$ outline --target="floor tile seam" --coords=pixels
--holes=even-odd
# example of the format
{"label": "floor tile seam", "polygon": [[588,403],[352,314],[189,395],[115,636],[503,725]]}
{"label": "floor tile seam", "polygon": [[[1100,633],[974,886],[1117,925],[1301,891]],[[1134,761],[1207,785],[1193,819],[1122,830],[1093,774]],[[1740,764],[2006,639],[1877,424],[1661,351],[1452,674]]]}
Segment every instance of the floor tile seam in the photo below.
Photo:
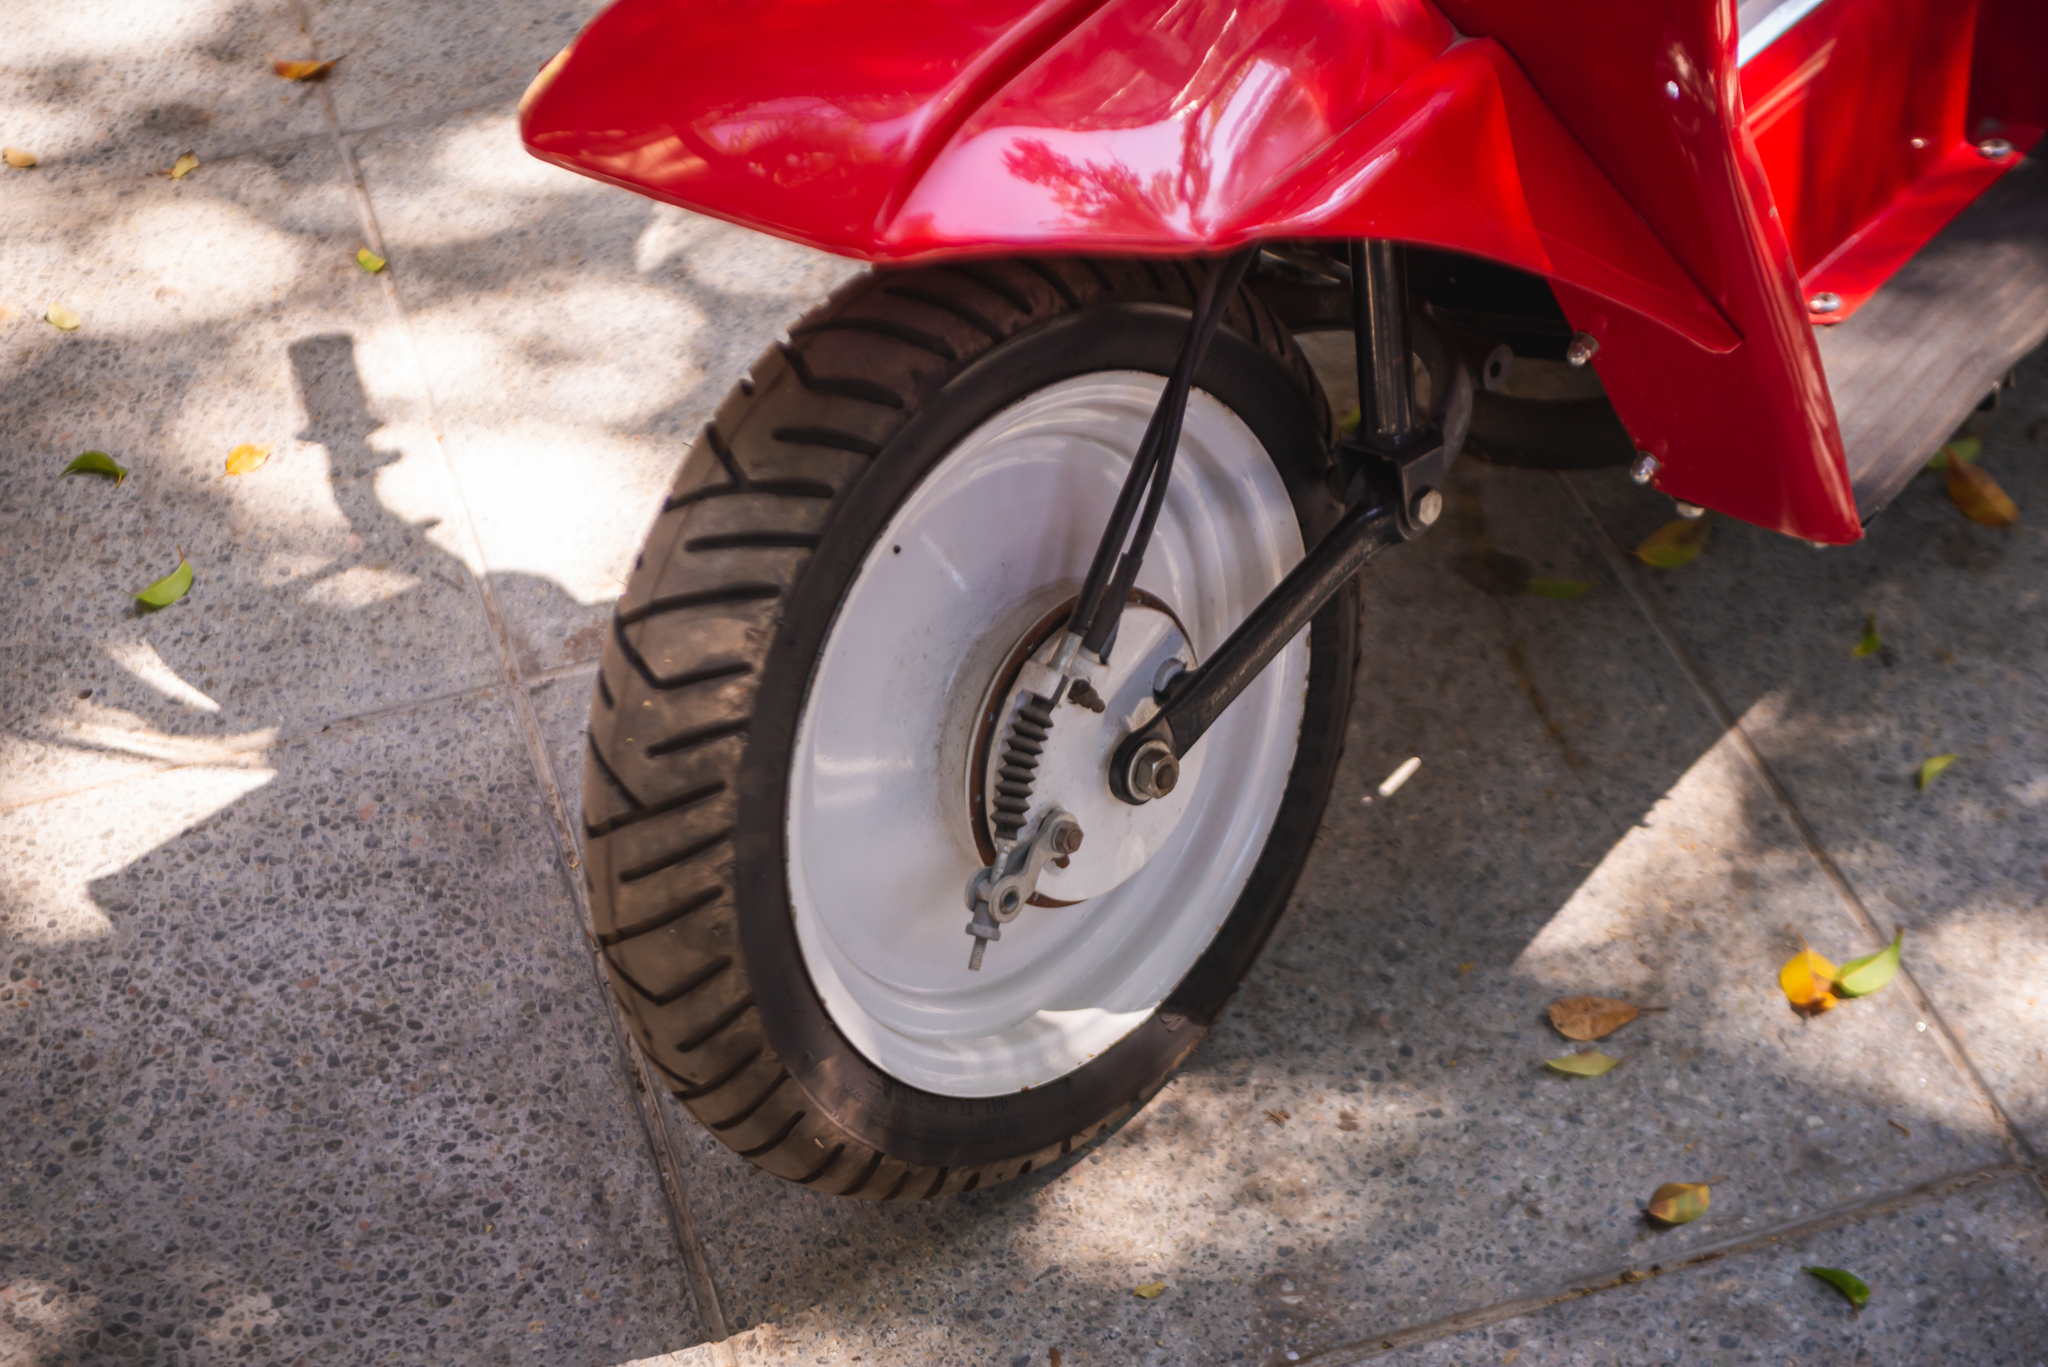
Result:
{"label": "floor tile seam", "polygon": [[[1557,476],[1580,513],[1590,538],[1644,620],[1666,649],[1709,714],[1739,751],[1746,765],[1799,838],[1811,860],[1827,878],[1847,912],[1880,948],[1893,938],[1876,919],[1724,699],[1598,519],[1571,478],[1560,471]],[[1932,998],[1909,968],[1900,968],[1896,979],[1934,1035],[1938,1049],[1993,1120],[2006,1146],[2016,1159],[2048,1182],[2040,1156]]]}
{"label": "floor tile seam", "polygon": [[143,782],[188,769],[211,767],[244,755],[261,754],[312,741],[340,729],[364,726],[415,712],[475,700],[512,687],[504,682],[491,682],[322,720],[307,727],[260,740],[254,739],[224,744],[207,756],[180,760],[162,760],[143,770],[100,781],[47,790],[14,798],[0,799],[0,814],[129,784]]}
{"label": "floor tile seam", "polygon": [[1638,1266],[1614,1267],[1540,1291],[1369,1336],[1300,1359],[1300,1367],[1346,1367],[1405,1348],[1534,1314],[1551,1307],[1762,1251],[1770,1246],[1949,1198],[1972,1189],[2035,1176],[2024,1163],[2010,1162],[1955,1173],[1819,1212],[1811,1216],[1705,1244],[1671,1261]]}
{"label": "floor tile seam", "polygon": [[[545,740],[498,600],[489,580],[490,571],[465,490],[448,454],[447,436],[431,378],[410,319],[389,273],[379,272],[378,280],[425,407],[441,472],[454,506],[457,541],[468,563],[477,567],[471,576],[508,684],[513,711],[525,740],[532,781],[539,787],[570,903],[577,910],[580,934],[588,924],[587,892],[579,875],[580,855]],[[671,1153],[657,1146],[666,1129],[647,1128],[643,1114],[643,1131],[648,1142],[647,1158],[659,1183],[686,1271],[682,1279],[694,1300],[701,1300],[690,1269],[709,1268],[708,1252],[695,1236],[695,1221]],[[368,189],[330,92],[323,83],[319,93],[323,117],[340,158],[354,207],[367,244],[378,256],[389,257]],[[618,1046],[618,1025],[614,1020],[616,1075],[638,1111],[644,1089],[631,1054]],[[318,60],[317,42],[303,0],[289,2]],[[706,1309],[722,1324],[714,1291],[707,1306],[699,1305],[700,1323],[710,1330]],[[671,1165],[673,1177],[665,1180],[662,1168],[665,1157]]]}

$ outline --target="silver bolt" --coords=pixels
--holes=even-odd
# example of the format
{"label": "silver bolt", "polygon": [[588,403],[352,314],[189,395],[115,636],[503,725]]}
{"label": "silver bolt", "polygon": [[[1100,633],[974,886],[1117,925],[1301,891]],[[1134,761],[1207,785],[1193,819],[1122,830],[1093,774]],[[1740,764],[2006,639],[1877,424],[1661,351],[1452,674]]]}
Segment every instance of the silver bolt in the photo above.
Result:
{"label": "silver bolt", "polygon": [[1419,525],[1425,527],[1431,526],[1441,515],[1443,504],[1443,498],[1440,492],[1433,488],[1426,488],[1415,497],[1411,510],[1412,519]]}
{"label": "silver bolt", "polygon": [[1169,746],[1161,740],[1153,739],[1142,744],[1132,759],[1127,779],[1127,787],[1132,794],[1143,800],[1163,798],[1172,792],[1178,780],[1178,764]]}
{"label": "silver bolt", "polygon": [[1679,517],[1686,519],[1697,519],[1705,515],[1706,510],[1703,506],[1684,501],[1675,501],[1675,510]]}
{"label": "silver bolt", "polygon": [[1066,824],[1056,830],[1050,843],[1053,854],[1061,856],[1071,855],[1081,847],[1084,837],[1082,829],[1076,824]]}
{"label": "silver bolt", "polygon": [[1825,314],[1837,312],[1842,306],[1842,300],[1837,293],[1829,291],[1815,293],[1808,301],[1810,313]]}
{"label": "silver bolt", "polygon": [[1661,461],[1649,452],[1639,452],[1635,460],[1630,467],[1630,475],[1633,481],[1639,484],[1648,484],[1661,468]]}
{"label": "silver bolt", "polygon": [[2014,147],[2007,139],[1994,137],[1983,140],[1977,144],[1977,149],[1984,158],[1991,160],[2002,160],[2013,154]]}
{"label": "silver bolt", "polygon": [[1567,347],[1565,357],[1568,363],[1574,367],[1584,367],[1600,349],[1600,343],[1595,337],[1583,332],[1575,332]]}

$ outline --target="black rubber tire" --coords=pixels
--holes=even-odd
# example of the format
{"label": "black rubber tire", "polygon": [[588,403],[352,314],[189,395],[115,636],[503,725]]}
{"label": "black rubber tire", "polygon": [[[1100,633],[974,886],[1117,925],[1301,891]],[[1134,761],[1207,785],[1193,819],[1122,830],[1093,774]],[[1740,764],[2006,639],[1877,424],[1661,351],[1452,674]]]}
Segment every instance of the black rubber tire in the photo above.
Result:
{"label": "black rubber tire", "polygon": [[[966,433],[1019,397],[1070,376],[1111,369],[1169,370],[1187,324],[1200,264],[1047,260],[989,262],[869,273],[846,285],[755,363],[692,448],[619,603],[597,681],[584,786],[586,867],[595,937],[615,993],[648,1056],[689,1110],[732,1150],[775,1175],[837,1194],[883,1199],[968,1192],[1042,1167],[1140,1107],[1201,1039],[1264,945],[1306,860],[1335,774],[1348,716],[1359,635],[1356,582],[1312,620],[1308,703],[1295,763],[1272,834],[1244,893],[1212,945],[1149,1022],[1071,1075],[1014,1096],[966,1100],[929,1094],[882,1073],[843,1038],[819,1002],[799,953],[787,887],[783,824],[792,747],[809,680],[842,596],[886,521],[931,466]],[[1332,420],[1315,376],[1283,328],[1249,293],[1239,292],[1196,381],[1246,421],[1276,461],[1311,545],[1341,511],[1328,489]]]}

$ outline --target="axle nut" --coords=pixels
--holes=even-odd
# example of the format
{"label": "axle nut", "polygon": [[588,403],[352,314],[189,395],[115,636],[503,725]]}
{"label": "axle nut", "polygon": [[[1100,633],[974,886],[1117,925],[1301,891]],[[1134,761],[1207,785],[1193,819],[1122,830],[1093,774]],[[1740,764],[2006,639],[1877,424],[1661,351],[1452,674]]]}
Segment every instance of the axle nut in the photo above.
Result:
{"label": "axle nut", "polygon": [[1054,854],[1060,856],[1070,855],[1079,850],[1083,842],[1084,834],[1078,824],[1067,824],[1056,830],[1050,844]]}
{"label": "axle nut", "polygon": [[1142,800],[1163,798],[1172,792],[1178,780],[1178,763],[1170,747],[1163,741],[1154,738],[1141,745],[1132,758],[1127,778],[1128,791]]}
{"label": "axle nut", "polygon": [[1412,519],[1418,526],[1429,527],[1440,517],[1443,506],[1443,495],[1436,489],[1428,487],[1415,496],[1411,510]]}

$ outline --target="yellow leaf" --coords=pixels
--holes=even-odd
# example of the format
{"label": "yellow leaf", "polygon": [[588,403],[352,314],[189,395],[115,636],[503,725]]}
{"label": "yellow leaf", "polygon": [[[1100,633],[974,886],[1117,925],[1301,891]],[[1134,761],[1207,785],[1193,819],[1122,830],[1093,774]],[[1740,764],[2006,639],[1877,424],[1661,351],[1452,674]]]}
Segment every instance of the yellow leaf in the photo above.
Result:
{"label": "yellow leaf", "polygon": [[1941,774],[1956,761],[1960,759],[1960,755],[1955,753],[1945,753],[1930,757],[1923,762],[1916,775],[1916,786],[1923,791]]}
{"label": "yellow leaf", "polygon": [[80,315],[72,310],[53,303],[46,310],[45,321],[62,331],[75,331],[80,327],[81,321]]}
{"label": "yellow leaf", "polygon": [[1834,989],[1840,996],[1851,998],[1869,995],[1889,983],[1900,967],[1903,933],[1902,929],[1884,950],[1843,963],[1837,971]]}
{"label": "yellow leaf", "polygon": [[1706,517],[1694,519],[1676,519],[1665,524],[1639,544],[1634,553],[1644,562],[1658,568],[1668,569],[1680,567],[1694,561],[1703,549],[1709,525]]}
{"label": "yellow leaf", "polygon": [[1338,418],[1338,426],[1341,433],[1348,435],[1355,433],[1362,422],[1362,406],[1355,405]]}
{"label": "yellow leaf", "polygon": [[1977,466],[1963,461],[1950,461],[1948,465],[1947,488],[1952,501],[1969,519],[1990,526],[2005,526],[2019,519],[2018,507],[1990,475]]}
{"label": "yellow leaf", "polygon": [[1655,1191],[1645,1213],[1652,1219],[1666,1225],[1675,1225],[1690,1222],[1704,1214],[1710,1205],[1710,1188],[1708,1183],[1666,1183]]}
{"label": "yellow leaf", "polygon": [[1791,1004],[1799,1010],[1812,1014],[1824,1012],[1838,1003],[1832,989],[1836,971],[1834,963],[1808,948],[1804,948],[1784,965],[1779,976],[1781,986]]}
{"label": "yellow leaf", "polygon": [[1875,626],[1875,614],[1868,613],[1863,633],[1853,652],[1854,656],[1861,658],[1874,654],[1881,648],[1882,642]]}
{"label": "yellow leaf", "polygon": [[250,473],[261,467],[270,456],[273,447],[269,444],[241,444],[232,450],[226,460],[225,474],[240,475]]}
{"label": "yellow leaf", "polygon": [[1553,1002],[1548,1009],[1549,1018],[1555,1027],[1567,1038],[1578,1041],[1592,1041],[1609,1034],[1636,1019],[1642,1009],[1620,1000],[1594,996],[1579,996]]}
{"label": "yellow leaf", "polygon": [[155,581],[134,595],[142,611],[150,612],[166,607],[182,598],[189,590],[193,582],[193,570],[181,553],[180,564],[173,572]]}
{"label": "yellow leaf", "polygon": [[1555,1071],[1574,1076],[1594,1077],[1603,1075],[1613,1070],[1621,1060],[1596,1050],[1588,1050],[1546,1060],[1546,1066]]}
{"label": "yellow leaf", "polygon": [[10,167],[18,169],[29,169],[39,165],[36,155],[24,149],[13,147],[0,148],[0,155]]}
{"label": "yellow leaf", "polygon": [[279,60],[274,63],[278,76],[295,81],[311,81],[323,78],[341,58],[324,61],[313,61],[301,60],[295,61]]}
{"label": "yellow leaf", "polygon": [[1163,1293],[1167,1285],[1163,1280],[1159,1280],[1142,1284],[1134,1288],[1134,1296],[1145,1299],[1156,1299]]}
{"label": "yellow leaf", "polygon": [[382,271],[387,264],[386,259],[374,253],[369,248],[365,247],[358,250],[355,258],[360,267],[367,272],[372,274]]}
{"label": "yellow leaf", "polygon": [[163,174],[174,180],[182,179],[201,164],[195,154],[188,152],[179,156],[171,167]]}

